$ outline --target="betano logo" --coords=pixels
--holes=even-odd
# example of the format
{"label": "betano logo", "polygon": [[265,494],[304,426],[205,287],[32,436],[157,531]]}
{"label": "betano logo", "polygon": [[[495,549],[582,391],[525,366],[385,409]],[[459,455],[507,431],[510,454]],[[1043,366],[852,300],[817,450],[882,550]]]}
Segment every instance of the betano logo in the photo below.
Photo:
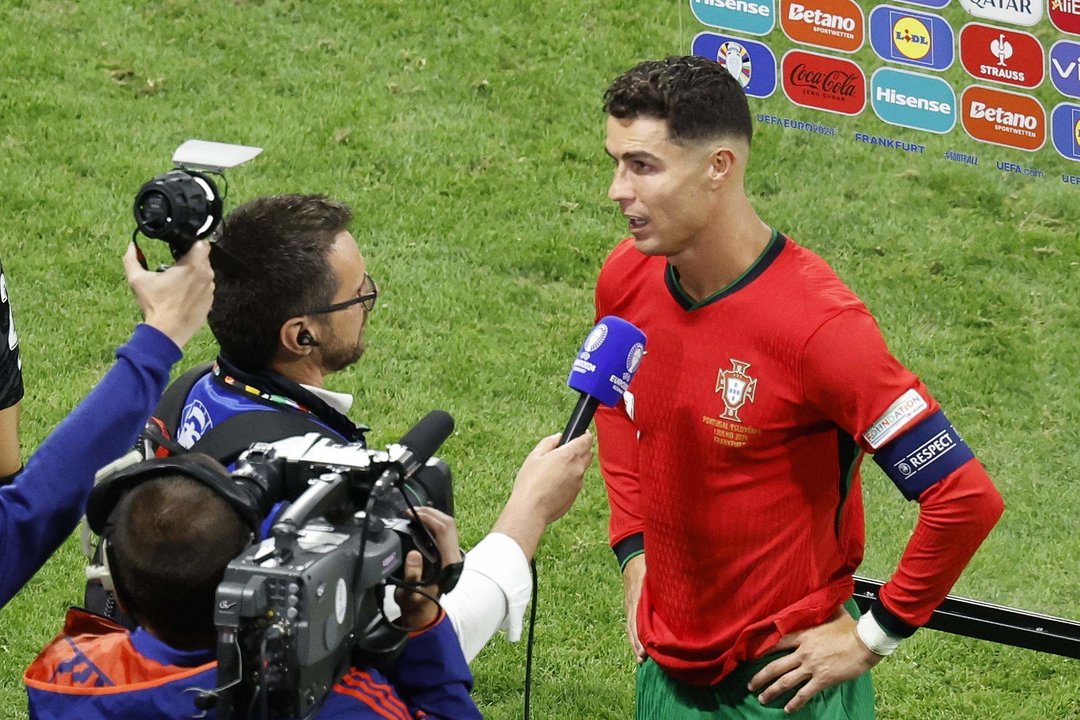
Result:
{"label": "betano logo", "polygon": [[781,0],[781,23],[784,33],[795,42],[850,53],[862,47],[864,40],[864,20],[862,11],[856,2],[849,0],[803,0],[799,2]]}
{"label": "betano logo", "polygon": [[883,59],[933,70],[944,70],[952,65],[954,57],[952,28],[944,18],[927,13],[920,13],[882,4],[871,11],[868,24],[871,44],[875,52]]}
{"label": "betano logo", "polygon": [[716,61],[722,65],[737,79],[747,95],[762,98],[769,97],[775,91],[777,83],[776,69],[777,65],[775,55],[764,43],[707,32],[701,32],[692,41],[692,54]]}
{"label": "betano logo", "polygon": [[1041,84],[1045,75],[1043,60],[1043,47],[1036,37],[1025,32],[971,22],[960,30],[960,59],[965,70],[975,78],[1028,88],[1034,88]]}
{"label": "betano logo", "polygon": [[690,0],[690,6],[693,14],[702,24],[737,32],[743,32],[755,35],[765,35],[772,31],[775,24],[775,0]]}
{"label": "betano logo", "polygon": [[1050,74],[1051,82],[1058,91],[1065,95],[1076,98],[1080,98],[1080,43],[1068,40],[1060,40],[1052,46],[1049,54]]}
{"label": "betano logo", "polygon": [[1075,34],[1080,34],[1080,0],[1050,0],[1049,13],[1051,22],[1056,28],[1064,32]]}
{"label": "betano logo", "polygon": [[791,50],[783,56],[781,63],[782,83],[785,93],[791,101],[797,105],[845,115],[858,115],[864,109],[866,102],[866,82],[862,70],[855,63],[842,59],[799,50]]}
{"label": "betano logo", "polygon": [[1037,100],[1029,96],[973,84],[965,89],[961,96],[962,124],[968,135],[979,141],[1032,152],[1041,148],[1045,144],[1047,128],[1045,111]]}
{"label": "betano logo", "polygon": [[1028,26],[1036,25],[1043,16],[1043,0],[959,0],[962,7],[969,13],[974,16],[1007,23]]}
{"label": "betano logo", "polygon": [[893,125],[942,134],[950,132],[956,125],[956,99],[952,88],[942,79],[927,75],[890,68],[879,68],[873,75],[870,82],[871,104],[875,114],[885,122]]}

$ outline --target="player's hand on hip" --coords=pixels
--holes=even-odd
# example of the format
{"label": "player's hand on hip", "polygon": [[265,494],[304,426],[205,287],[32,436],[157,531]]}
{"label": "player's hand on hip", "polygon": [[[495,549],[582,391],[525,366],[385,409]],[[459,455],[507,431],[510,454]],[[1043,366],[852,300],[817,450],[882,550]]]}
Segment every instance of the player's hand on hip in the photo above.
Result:
{"label": "player's hand on hip", "polygon": [[841,607],[822,625],[786,635],[773,647],[772,651],[792,650],[789,654],[768,664],[751,679],[748,687],[751,692],[760,692],[758,699],[765,706],[783,694],[801,686],[784,708],[787,713],[793,713],[802,708],[814,695],[823,690],[858,677],[876,665],[883,658],[869,650],[855,633],[856,621]]}
{"label": "player's hand on hip", "polygon": [[646,570],[645,554],[639,554],[627,562],[623,570],[623,578],[625,602],[627,636],[637,662],[642,663],[646,658],[645,650],[638,636],[637,629],[637,616]]}

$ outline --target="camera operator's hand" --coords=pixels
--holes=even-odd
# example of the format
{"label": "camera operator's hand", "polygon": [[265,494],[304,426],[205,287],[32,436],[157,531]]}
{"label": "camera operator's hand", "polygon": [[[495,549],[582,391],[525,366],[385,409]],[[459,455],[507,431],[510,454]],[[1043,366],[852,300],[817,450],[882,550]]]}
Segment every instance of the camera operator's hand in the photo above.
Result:
{"label": "camera operator's hand", "polygon": [[491,531],[507,535],[516,541],[528,558],[532,559],[545,528],[568,511],[582,488],[583,476],[592,461],[593,436],[589,431],[561,447],[557,446],[561,437],[556,434],[541,440],[526,458],[519,471],[510,498]]}
{"label": "camera operator's hand", "polygon": [[[456,524],[454,518],[434,508],[419,505],[415,511],[435,540],[438,551],[444,567],[462,561]],[[433,623],[438,618],[440,609],[437,604],[424,595],[399,587],[395,592],[395,599],[402,612],[402,621],[406,626],[414,628],[424,628]],[[417,551],[412,549],[406,556],[404,577],[407,583],[415,584],[422,581],[424,572],[422,555]],[[440,591],[437,584],[433,583],[420,588],[427,596],[437,597]]]}
{"label": "camera operator's hand", "polygon": [[163,272],[149,272],[140,265],[134,243],[130,243],[124,258],[124,267],[128,282],[142,310],[145,322],[159,330],[175,342],[178,347],[183,347],[204,323],[213,300],[214,280],[209,260],[209,243],[200,240],[174,265]]}

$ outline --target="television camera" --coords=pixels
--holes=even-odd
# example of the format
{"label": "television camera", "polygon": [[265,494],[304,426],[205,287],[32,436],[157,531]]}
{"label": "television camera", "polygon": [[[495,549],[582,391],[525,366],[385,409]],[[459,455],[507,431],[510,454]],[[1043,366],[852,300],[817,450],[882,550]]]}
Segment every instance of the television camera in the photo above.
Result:
{"label": "television camera", "polygon": [[246,487],[263,512],[269,499],[297,498],[274,523],[269,538],[249,548],[228,566],[216,596],[215,621],[218,631],[218,689],[201,693],[197,705],[216,709],[217,717],[306,718],[313,716],[328,692],[350,665],[377,665],[393,658],[403,647],[410,629],[391,620],[382,607],[387,586],[404,585],[403,564],[408,550],[418,549],[424,559],[424,577],[418,585],[438,584],[441,593],[450,591],[461,572],[461,563],[444,568],[434,541],[411,508],[425,504],[453,514],[451,475],[446,463],[430,456],[453,430],[453,419],[445,412],[433,411],[398,442],[381,451],[344,446],[313,433],[272,444],[256,443],[241,458],[231,477],[238,487]]}

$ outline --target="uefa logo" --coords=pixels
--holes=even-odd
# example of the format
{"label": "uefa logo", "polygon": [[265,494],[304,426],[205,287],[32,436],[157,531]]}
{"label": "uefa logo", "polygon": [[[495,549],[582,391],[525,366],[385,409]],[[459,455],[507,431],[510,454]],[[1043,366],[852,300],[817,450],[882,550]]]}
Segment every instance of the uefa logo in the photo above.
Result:
{"label": "uefa logo", "polygon": [[882,4],[871,11],[869,19],[870,40],[875,53],[885,60],[937,71],[945,70],[954,63],[954,34],[952,28],[944,18],[927,13],[921,13]]}
{"label": "uefa logo", "polygon": [[598,324],[589,334],[586,338],[582,347],[583,351],[590,352],[594,352],[601,347],[606,338],[609,330],[605,324]]}
{"label": "uefa logo", "polygon": [[692,54],[715,61],[724,66],[739,82],[747,96],[766,98],[774,93],[777,85],[776,58],[771,49],[761,42],[703,31],[695,37],[692,44]]}
{"label": "uefa logo", "polygon": [[644,352],[644,346],[640,343],[635,343],[631,348],[627,356],[626,367],[627,371],[632,374],[636,372],[642,359]]}

